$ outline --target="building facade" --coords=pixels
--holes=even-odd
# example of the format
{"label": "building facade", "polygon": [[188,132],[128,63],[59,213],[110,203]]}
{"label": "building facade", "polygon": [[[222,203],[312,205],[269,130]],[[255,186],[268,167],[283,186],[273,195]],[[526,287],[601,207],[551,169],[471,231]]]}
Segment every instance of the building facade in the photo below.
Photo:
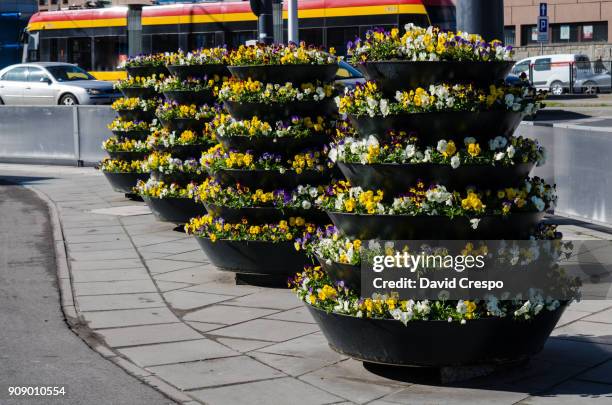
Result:
{"label": "building facade", "polygon": [[[535,55],[557,53],[585,53],[592,59],[601,58],[605,60],[612,60],[612,13],[612,0],[504,0],[505,42],[514,45],[517,49],[517,58]],[[537,41],[537,21],[539,14],[539,5],[543,2],[547,3],[550,29],[549,42],[542,45]]]}
{"label": "building facade", "polygon": [[38,3],[39,11],[53,11],[62,9],[95,7],[99,7],[119,5],[136,4],[149,5],[154,4],[154,0],[36,0]]}

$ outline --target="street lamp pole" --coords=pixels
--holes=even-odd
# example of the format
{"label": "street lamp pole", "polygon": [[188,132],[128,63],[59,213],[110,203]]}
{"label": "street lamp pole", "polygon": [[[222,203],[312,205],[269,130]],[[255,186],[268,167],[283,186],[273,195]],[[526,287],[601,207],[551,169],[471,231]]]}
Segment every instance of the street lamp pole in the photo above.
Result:
{"label": "street lamp pole", "polygon": [[259,38],[259,42],[266,44],[272,44],[274,41],[273,30],[274,32],[273,5],[272,0],[263,0],[261,13],[259,16],[258,26]]}
{"label": "street lamp pole", "polygon": [[458,0],[456,5],[457,27],[458,30],[481,35],[485,39],[490,41],[494,39],[503,40],[504,14],[504,5],[503,0]]}
{"label": "street lamp pole", "polygon": [[298,0],[288,0],[288,42],[299,43],[299,34],[298,5]]}

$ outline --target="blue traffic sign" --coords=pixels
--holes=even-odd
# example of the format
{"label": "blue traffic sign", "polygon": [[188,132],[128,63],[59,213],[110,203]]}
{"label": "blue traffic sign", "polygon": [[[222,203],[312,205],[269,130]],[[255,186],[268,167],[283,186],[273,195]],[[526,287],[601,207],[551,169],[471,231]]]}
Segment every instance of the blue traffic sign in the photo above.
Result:
{"label": "blue traffic sign", "polygon": [[547,3],[540,3],[540,17],[542,17],[547,16]]}
{"label": "blue traffic sign", "polygon": [[547,33],[548,31],[548,17],[540,17],[538,20],[538,32],[541,33]]}

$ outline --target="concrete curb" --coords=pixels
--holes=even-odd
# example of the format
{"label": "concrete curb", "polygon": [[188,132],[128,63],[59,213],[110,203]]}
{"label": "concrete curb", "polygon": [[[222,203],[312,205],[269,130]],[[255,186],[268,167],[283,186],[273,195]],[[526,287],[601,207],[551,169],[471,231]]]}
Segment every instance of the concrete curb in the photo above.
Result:
{"label": "concrete curb", "polygon": [[193,404],[195,400],[181,391],[160,380],[148,371],[133,363],[96,338],[95,330],[90,329],[80,314],[74,298],[72,283],[72,274],[68,259],[67,249],[64,238],[63,228],[56,205],[45,193],[29,185],[18,184],[35,193],[47,206],[52,229],[57,271],[58,286],[60,293],[61,309],[70,330],[74,333],[90,347],[104,358],[112,362],[134,378],[158,391],[171,400],[181,404]]}

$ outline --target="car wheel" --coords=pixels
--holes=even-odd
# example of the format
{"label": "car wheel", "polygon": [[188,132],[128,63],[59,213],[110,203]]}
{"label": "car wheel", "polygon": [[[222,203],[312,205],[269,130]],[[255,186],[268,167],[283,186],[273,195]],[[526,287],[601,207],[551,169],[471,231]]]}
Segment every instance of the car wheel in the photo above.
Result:
{"label": "car wheel", "polygon": [[71,106],[72,105],[77,105],[79,104],[77,99],[74,95],[70,94],[66,94],[61,97],[59,103],[61,105]]}
{"label": "car wheel", "polygon": [[558,81],[556,81],[551,84],[550,89],[551,94],[556,95],[562,95],[564,91],[563,85],[562,82]]}
{"label": "car wheel", "polygon": [[598,90],[598,87],[596,83],[591,81],[587,82],[586,82],[583,87],[583,92],[584,94],[593,95],[597,94]]}

